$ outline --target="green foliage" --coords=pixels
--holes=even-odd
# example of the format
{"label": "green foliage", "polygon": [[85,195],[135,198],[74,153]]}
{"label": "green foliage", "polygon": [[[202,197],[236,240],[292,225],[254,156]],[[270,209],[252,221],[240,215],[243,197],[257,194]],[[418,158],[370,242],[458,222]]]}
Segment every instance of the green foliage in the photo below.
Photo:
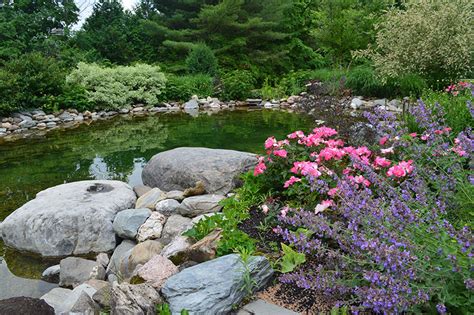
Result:
{"label": "green foliage", "polygon": [[348,72],[347,75],[346,86],[352,90],[354,94],[360,95],[371,96],[387,97],[391,96],[395,97],[400,96],[411,96],[418,97],[427,87],[426,81],[420,76],[416,74],[405,74],[399,77],[393,78],[385,81],[377,75],[373,67],[366,65],[356,67]]}
{"label": "green foliage", "polygon": [[245,248],[237,248],[237,253],[239,254],[242,264],[242,270],[243,286],[239,290],[244,291],[247,297],[250,297],[253,293],[255,289],[257,284],[256,282],[252,277],[251,271],[249,266],[251,257],[252,257],[253,251],[251,251]]}
{"label": "green foliage", "polygon": [[[164,303],[162,304],[157,304],[155,308],[156,315],[171,315],[172,313],[168,303]],[[189,315],[189,311],[188,311],[184,309],[182,311],[181,309],[180,315]]]}
{"label": "green foliage", "polygon": [[[9,60],[17,57],[21,54],[41,50],[37,47],[41,47],[45,41],[59,43],[67,38],[64,36],[69,33],[69,29],[78,19],[79,10],[73,0],[45,0],[41,1],[25,0],[20,1],[2,1],[0,8],[0,60]],[[55,35],[55,31],[59,31],[59,34]]]}
{"label": "green foliage", "polygon": [[421,96],[421,98],[426,105],[433,109],[438,103],[443,110],[443,116],[445,123],[453,129],[453,133],[457,134],[461,131],[474,126],[474,120],[467,104],[468,101],[472,101],[472,95],[470,89],[466,89],[455,96],[450,93],[442,92],[437,92],[426,89]]}
{"label": "green foliage", "polygon": [[41,108],[48,103],[50,99],[59,96],[63,91],[65,77],[65,73],[60,65],[55,59],[42,56],[41,54],[35,53],[30,53],[7,62],[3,68],[0,68],[0,113],[6,113],[25,108]]}
{"label": "green foliage", "polygon": [[288,273],[294,271],[296,267],[306,262],[306,258],[304,253],[300,253],[294,250],[289,246],[281,242],[281,246],[284,254],[281,258],[279,262],[280,268],[280,272],[283,273]]}
{"label": "green foliage", "polygon": [[243,174],[244,185],[236,191],[236,195],[221,201],[223,208],[222,213],[211,216],[199,221],[193,228],[183,234],[198,240],[203,238],[215,229],[219,228],[223,229],[222,239],[219,241],[217,253],[219,256],[224,255],[238,251],[239,252],[245,251],[251,253],[255,251],[255,240],[250,237],[245,233],[238,229],[238,225],[243,221],[249,217],[249,209],[254,206],[260,203],[266,198],[262,191],[262,183],[260,178],[254,177],[251,173]]}
{"label": "green foliage", "polygon": [[236,70],[225,73],[221,79],[222,85],[222,95],[224,99],[231,100],[243,100],[247,98],[251,95],[251,91],[255,88],[256,81],[253,75],[250,71],[244,70]]}
{"label": "green foliage", "polygon": [[211,49],[207,45],[203,44],[198,44],[191,50],[186,60],[186,63],[189,73],[194,74],[204,74],[208,75],[212,77],[216,75],[217,71],[217,59]]}
{"label": "green foliage", "polygon": [[166,87],[162,96],[161,97],[162,100],[186,101],[190,99],[193,95],[197,95],[200,97],[205,97],[214,95],[214,91],[213,80],[209,75],[201,74],[193,75],[177,76],[171,74],[167,76],[167,80]]}
{"label": "green foliage", "polygon": [[261,97],[266,100],[274,100],[279,99],[285,96],[285,94],[280,85],[278,85],[274,87],[270,84],[268,79],[269,78],[265,79],[264,83],[260,90]]}
{"label": "green foliage", "polygon": [[368,44],[372,42],[375,35],[375,31],[373,27],[374,22],[378,21],[379,17],[392,1],[367,1],[363,4],[358,0],[322,0],[317,2],[313,16],[315,25],[312,34],[317,42],[321,45],[321,49],[325,51],[327,56],[331,63],[337,65],[346,63],[351,60],[351,51],[366,48]]}
{"label": "green foliage", "polygon": [[434,81],[441,79],[453,79],[472,74],[472,69],[474,34],[472,30],[471,1],[467,0],[442,0],[436,1],[423,0],[419,1],[408,1],[403,9],[395,8],[390,9],[376,26],[378,30],[376,38],[376,46],[355,55],[368,57],[372,59],[378,72],[386,79],[399,77],[406,73],[415,73]]}
{"label": "green foliage", "polygon": [[133,104],[142,103],[146,105],[157,105],[159,102],[159,98],[165,86],[166,80],[164,75],[158,66],[154,66],[139,64],[132,66],[120,66],[108,68],[93,64],[79,63],[77,68],[67,78],[67,83],[74,84],[80,86],[86,90],[87,97],[88,101],[101,108],[108,109],[115,109]]}
{"label": "green foliage", "polygon": [[346,80],[347,87],[351,88],[355,94],[360,95],[369,95],[380,96],[384,94],[383,92],[384,86],[382,82],[376,76],[375,72],[371,67],[367,66],[359,66],[350,71],[347,76],[347,82]]}

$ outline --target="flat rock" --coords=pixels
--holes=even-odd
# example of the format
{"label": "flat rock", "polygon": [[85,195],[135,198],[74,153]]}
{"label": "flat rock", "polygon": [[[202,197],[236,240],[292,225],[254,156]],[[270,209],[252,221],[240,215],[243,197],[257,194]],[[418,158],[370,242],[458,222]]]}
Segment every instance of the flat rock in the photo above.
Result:
{"label": "flat rock", "polygon": [[187,249],[194,244],[193,240],[189,237],[185,236],[176,236],[170,243],[164,247],[161,253],[162,256],[169,258],[171,258],[180,253],[185,251]]}
{"label": "flat rock", "polygon": [[107,252],[113,250],[116,245],[116,240],[112,225],[115,215],[122,210],[132,208],[136,199],[135,194],[129,185],[119,181],[95,180],[69,183],[47,189],[37,194],[35,199],[30,201],[12,213],[3,221],[1,231],[3,239],[6,245],[20,250],[27,251],[50,257],[59,257],[92,253]]}
{"label": "flat rock", "polygon": [[156,255],[150,260],[140,268],[138,270],[137,274],[148,283],[152,285],[155,289],[160,289],[166,280],[171,276],[178,273],[178,269],[170,260],[165,257],[160,255]]}
{"label": "flat rock", "polygon": [[114,282],[111,292],[112,297],[111,310],[111,314],[120,315],[152,315],[156,314],[155,308],[157,304],[161,303],[162,299],[157,290],[147,283],[135,285],[125,283],[119,284]]}
{"label": "flat rock", "polygon": [[219,202],[225,198],[225,196],[212,194],[213,195],[207,195],[195,196],[184,199],[179,208],[178,207],[178,211],[181,215],[189,217],[195,217],[204,214],[208,213],[212,213],[220,211],[223,207],[219,205]]}
{"label": "flat rock", "polygon": [[95,314],[99,311],[98,307],[92,299],[92,297],[97,291],[96,289],[86,284],[81,284],[73,290],[61,288],[57,288],[52,290],[40,298],[54,308],[56,314]]}
{"label": "flat rock", "polygon": [[15,297],[10,299],[0,300],[0,313],[5,315],[9,314],[13,315],[17,314],[26,315],[55,315],[54,309],[43,300],[37,298],[23,297]]}
{"label": "flat rock", "polygon": [[255,314],[262,315],[298,315],[299,313],[283,308],[274,304],[269,303],[261,299],[258,299],[244,306],[236,315],[257,315]]}
{"label": "flat rock", "polygon": [[152,189],[151,187],[143,185],[136,185],[138,186],[134,186],[133,189],[137,196],[140,197],[144,195],[146,193]]}
{"label": "flat rock", "polygon": [[[239,255],[231,254],[206,262],[190,267],[171,277],[166,282],[162,289],[162,293],[170,305],[171,310],[173,314],[178,314],[181,310],[186,309],[191,314],[225,314],[231,311],[233,306],[239,304],[247,293],[241,289],[245,286],[244,275],[244,266]],[[273,271],[267,259],[260,256],[252,256],[247,263],[247,267],[250,272],[250,276],[254,283],[253,290],[257,290],[263,287],[272,277]]]}
{"label": "flat rock", "polygon": [[130,252],[134,247],[136,243],[130,240],[124,240],[115,250],[112,255],[110,259],[110,262],[106,270],[107,274],[116,274],[116,275],[120,273],[120,268],[124,260],[129,258]]}
{"label": "flat rock", "polygon": [[190,100],[184,104],[184,109],[197,109],[199,108],[199,104],[197,100],[193,99]]}
{"label": "flat rock", "polygon": [[176,200],[180,202],[185,198],[184,193],[183,191],[177,190],[173,190],[166,193],[166,198],[171,199],[172,199]]}
{"label": "flat rock", "polygon": [[158,241],[152,240],[148,240],[144,242],[137,244],[131,251],[126,264],[122,266],[124,276],[129,277],[133,274],[135,270],[139,265],[143,265],[150,261],[153,257],[159,254],[162,250],[164,246]]}
{"label": "flat rock", "polygon": [[90,279],[94,279],[103,280],[105,277],[105,271],[104,267],[95,261],[85,259],[76,257],[69,257],[60,261],[60,286],[67,287],[73,287],[82,283]]}
{"label": "flat rock", "polygon": [[20,296],[26,297],[39,298],[46,293],[55,288],[57,288],[57,284],[44,281],[40,280],[22,278],[15,275],[9,270],[5,262],[0,257],[0,299],[7,299]]}
{"label": "flat rock", "polygon": [[152,157],[143,170],[142,177],[144,184],[153,187],[157,187],[166,191],[177,190],[183,190],[189,187],[193,187],[197,181],[202,181],[209,193],[226,194],[242,183],[239,178],[241,173],[246,172],[255,166],[257,162],[256,155],[244,152],[229,150],[185,147],[162,152]]}
{"label": "flat rock", "polygon": [[169,216],[177,213],[177,210],[180,205],[180,204],[177,200],[173,199],[167,199],[158,202],[155,207],[155,210],[166,216]]}
{"label": "flat rock", "polygon": [[168,243],[177,236],[181,235],[184,232],[191,228],[191,219],[184,217],[180,215],[171,215],[167,220],[162,232],[161,239],[164,243]]}
{"label": "flat rock", "polygon": [[158,212],[153,212],[147,220],[140,227],[137,234],[137,240],[140,242],[151,239],[156,239],[160,238],[162,233],[163,227],[167,219],[164,215]]}
{"label": "flat rock", "polygon": [[147,208],[142,208],[140,209],[130,209],[124,210],[118,213],[114,220],[113,224],[113,228],[115,232],[118,236],[122,238],[135,239],[136,236],[141,225],[148,219],[151,214],[151,210]]}
{"label": "flat rock", "polygon": [[162,200],[166,199],[166,193],[161,190],[158,188],[154,188],[149,191],[140,197],[137,200],[135,208],[147,208],[151,210],[154,210],[157,203]]}

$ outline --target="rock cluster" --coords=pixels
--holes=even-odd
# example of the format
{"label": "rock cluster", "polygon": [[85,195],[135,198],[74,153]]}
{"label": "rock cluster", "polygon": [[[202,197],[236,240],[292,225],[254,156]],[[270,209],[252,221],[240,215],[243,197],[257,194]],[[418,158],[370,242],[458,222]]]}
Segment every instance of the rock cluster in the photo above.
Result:
{"label": "rock cluster", "polygon": [[[219,156],[219,160],[206,159],[207,167],[194,167],[191,159],[204,160],[203,148],[191,148],[186,151],[189,156],[187,174],[175,174],[168,182],[160,177],[172,175],[161,171],[149,172],[147,179],[154,180],[153,175],[158,173],[160,182],[168,183],[157,187],[140,186],[133,189],[125,183],[114,181],[85,181],[60,185],[41,192],[34,199],[15,211],[1,223],[1,235],[7,245],[51,257],[64,257],[58,264],[43,271],[43,279],[58,283],[60,287],[53,287],[37,301],[30,303],[44,303],[54,309],[54,314],[96,314],[102,309],[110,309],[112,314],[154,314],[156,305],[166,301],[174,314],[186,309],[191,314],[226,314],[242,301],[247,292],[256,290],[264,286],[272,276],[273,271],[267,259],[262,257],[251,257],[245,264],[237,254],[217,258],[217,245],[223,233],[219,228],[197,242],[182,234],[205,217],[215,215],[223,209],[220,203],[235,186],[233,178],[255,164],[255,156],[244,152],[204,149],[205,154]],[[181,161],[175,157],[173,166],[166,160],[150,162],[156,169],[163,170],[163,163],[175,170]],[[248,277],[250,272],[252,288],[246,288]]]}

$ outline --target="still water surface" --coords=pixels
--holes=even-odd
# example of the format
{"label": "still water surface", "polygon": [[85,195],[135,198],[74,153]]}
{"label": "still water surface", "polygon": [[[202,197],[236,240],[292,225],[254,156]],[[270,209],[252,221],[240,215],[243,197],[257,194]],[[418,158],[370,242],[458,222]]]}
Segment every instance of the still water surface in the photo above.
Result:
{"label": "still water surface", "polygon": [[[211,115],[203,113],[195,118],[185,113],[161,114],[143,117],[118,117],[105,121],[97,121],[88,126],[84,124],[73,129],[51,131],[45,136],[26,139],[10,142],[0,143],[0,221],[17,208],[32,198],[40,191],[52,186],[68,182],[90,179],[115,179],[125,181],[132,185],[141,184],[141,169],[151,157],[160,152],[182,146],[199,146],[213,148],[231,149],[259,153],[263,153],[263,142],[269,136],[284,137],[290,132],[296,130],[309,130],[313,124],[311,119],[307,116],[280,111],[259,110],[251,111],[236,110],[219,112]],[[0,258],[4,257],[11,271],[18,276],[35,277],[51,262],[42,262],[3,248],[0,240]]]}

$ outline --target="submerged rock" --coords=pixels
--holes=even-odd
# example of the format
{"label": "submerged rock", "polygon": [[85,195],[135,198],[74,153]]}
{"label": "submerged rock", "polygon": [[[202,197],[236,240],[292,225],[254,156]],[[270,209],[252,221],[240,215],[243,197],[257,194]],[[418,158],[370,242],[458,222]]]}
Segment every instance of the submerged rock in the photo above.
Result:
{"label": "submerged rock", "polygon": [[254,154],[239,151],[201,148],[196,148],[184,147],[163,152],[153,156],[144,169],[142,174],[143,182],[150,187],[157,187],[166,191],[173,190],[183,190],[189,187],[193,187],[197,181],[202,181],[208,193],[226,194],[240,184],[239,178],[240,174],[249,170],[256,165],[257,160]]}
{"label": "submerged rock", "polygon": [[[179,314],[183,309],[187,310],[191,314],[226,314],[232,310],[233,305],[238,305],[246,295],[244,278],[244,266],[239,255],[231,254],[186,269],[168,279],[163,287],[162,292],[169,303],[173,314]],[[273,271],[267,259],[260,256],[255,256],[250,258],[246,266],[255,285],[250,289],[257,290],[263,287],[271,278]]]}
{"label": "submerged rock", "polygon": [[135,194],[129,185],[118,181],[96,180],[69,183],[47,189],[37,194],[36,198],[30,201],[9,215],[2,224],[1,233],[5,244],[17,249],[37,253],[43,256],[52,256],[56,257],[113,251],[116,245],[115,234],[112,227],[112,223],[116,214],[122,210],[132,208],[136,199]]}

